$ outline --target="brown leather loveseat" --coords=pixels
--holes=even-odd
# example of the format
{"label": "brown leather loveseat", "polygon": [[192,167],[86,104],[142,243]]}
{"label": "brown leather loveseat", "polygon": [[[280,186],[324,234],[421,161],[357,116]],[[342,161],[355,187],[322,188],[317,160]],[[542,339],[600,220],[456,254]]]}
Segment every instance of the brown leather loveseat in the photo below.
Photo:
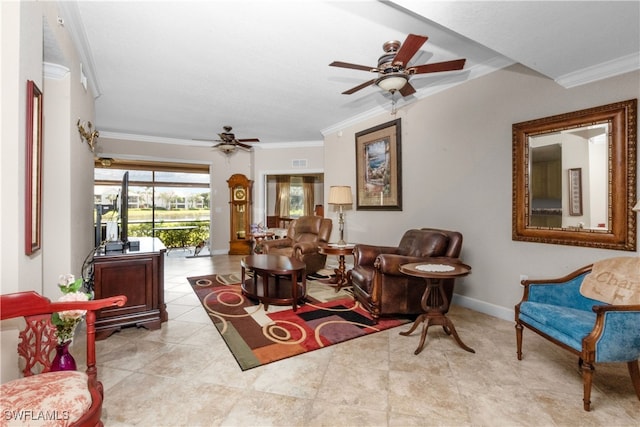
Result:
{"label": "brown leather loveseat", "polygon": [[[354,297],[370,312],[375,321],[382,315],[393,314],[402,314],[413,315],[422,313],[421,300],[426,286],[423,279],[406,275],[400,272],[399,267],[404,264],[426,261],[431,257],[445,257],[458,259],[461,251],[463,238],[460,232],[428,228],[407,230],[397,247],[378,246],[361,244],[356,245],[354,249],[354,267],[351,273]],[[446,279],[443,284],[449,303],[453,294],[454,279]]]}
{"label": "brown leather loveseat", "polygon": [[328,243],[332,229],[332,223],[331,219],[318,216],[301,216],[290,223],[286,237],[279,239],[262,241],[263,253],[281,255],[296,258],[306,263],[306,274],[312,274],[325,267],[326,255],[319,253],[319,245]]}

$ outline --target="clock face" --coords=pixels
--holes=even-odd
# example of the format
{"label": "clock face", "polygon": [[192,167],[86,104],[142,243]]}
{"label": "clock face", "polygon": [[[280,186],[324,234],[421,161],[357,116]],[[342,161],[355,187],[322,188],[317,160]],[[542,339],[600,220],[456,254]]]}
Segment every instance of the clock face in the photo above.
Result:
{"label": "clock face", "polygon": [[242,201],[246,199],[246,191],[243,189],[235,189],[233,194],[234,196],[234,200]]}

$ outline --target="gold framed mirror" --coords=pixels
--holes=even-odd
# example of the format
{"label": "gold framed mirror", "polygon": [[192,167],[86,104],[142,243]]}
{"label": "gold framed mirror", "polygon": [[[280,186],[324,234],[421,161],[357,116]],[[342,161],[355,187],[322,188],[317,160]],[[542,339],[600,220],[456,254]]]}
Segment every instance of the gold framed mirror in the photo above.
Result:
{"label": "gold framed mirror", "polygon": [[636,251],[636,212],[632,210],[636,202],[637,99],[625,101],[559,115],[513,124],[512,129],[513,142],[512,149],[513,161],[512,240],[631,251]]}

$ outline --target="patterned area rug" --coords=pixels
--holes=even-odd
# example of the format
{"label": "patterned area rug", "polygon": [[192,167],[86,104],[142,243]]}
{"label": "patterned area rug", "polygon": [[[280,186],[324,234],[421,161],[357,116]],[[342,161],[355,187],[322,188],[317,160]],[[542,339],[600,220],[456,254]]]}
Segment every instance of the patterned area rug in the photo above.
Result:
{"label": "patterned area rug", "polygon": [[328,283],[328,279],[307,280],[307,296],[304,303],[294,313],[290,306],[281,306],[269,305],[267,312],[263,305],[244,296],[241,291],[239,276],[232,275],[211,275],[187,278],[193,289],[243,371],[262,365],[398,326],[409,322],[407,318],[383,318],[375,325],[367,311],[354,301],[347,288],[336,292]]}

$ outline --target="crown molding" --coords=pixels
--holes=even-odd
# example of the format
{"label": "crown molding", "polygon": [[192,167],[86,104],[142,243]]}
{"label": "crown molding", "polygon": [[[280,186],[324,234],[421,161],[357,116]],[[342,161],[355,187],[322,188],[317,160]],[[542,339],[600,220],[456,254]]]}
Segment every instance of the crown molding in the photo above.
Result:
{"label": "crown molding", "polygon": [[161,137],[157,136],[136,134],[112,132],[100,130],[100,139],[108,139],[132,141],[178,145],[199,146],[207,147],[210,143],[185,139]]}
{"label": "crown molding", "polygon": [[95,89],[95,98],[101,97],[102,91],[97,75],[95,63],[83,24],[78,5],[78,1],[57,1],[61,14],[65,22],[65,27],[69,32],[69,34],[78,52],[83,71],[86,75],[89,85]]}
{"label": "crown molding", "polygon": [[64,78],[70,71],[68,67],[58,64],[51,63],[47,62],[43,62],[43,74],[45,78],[60,80]]}
{"label": "crown molding", "polygon": [[578,71],[566,74],[555,79],[555,82],[567,89],[601,80],[623,74],[629,72],[635,71],[640,69],[640,53],[637,52],[632,54],[625,56],[593,66],[588,67]]}
{"label": "crown molding", "polygon": [[[211,147],[215,141],[201,141],[186,139],[162,137],[158,136],[134,134],[104,131],[100,130],[100,140],[108,139],[154,143],[189,146],[196,147]],[[259,145],[253,145],[254,148],[261,149],[301,148],[324,146],[324,141],[320,140],[318,141],[279,142],[267,143],[262,143]]]}
{"label": "crown molding", "polygon": [[265,143],[258,145],[253,145],[254,148],[261,150],[277,149],[288,148],[299,148],[320,147],[324,146],[324,140],[319,140],[317,141],[304,141],[282,142],[275,142]]}

